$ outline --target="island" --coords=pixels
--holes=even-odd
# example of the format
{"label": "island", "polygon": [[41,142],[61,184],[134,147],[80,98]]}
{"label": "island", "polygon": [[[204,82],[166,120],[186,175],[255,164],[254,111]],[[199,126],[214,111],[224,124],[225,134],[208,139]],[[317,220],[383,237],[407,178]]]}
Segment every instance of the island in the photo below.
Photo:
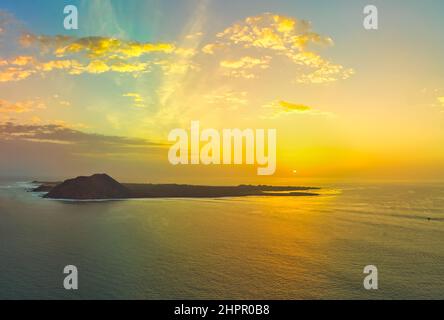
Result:
{"label": "island", "polygon": [[41,182],[33,181],[37,186],[30,191],[44,193],[42,197],[51,199],[74,200],[93,200],[120,199],[153,198],[211,198],[232,197],[255,196],[318,196],[319,194],[312,191],[320,189],[316,187],[279,186],[257,185],[219,186],[189,185],[183,184],[150,184],[120,183],[106,174],[96,174],[89,176],[81,176],[61,182]]}

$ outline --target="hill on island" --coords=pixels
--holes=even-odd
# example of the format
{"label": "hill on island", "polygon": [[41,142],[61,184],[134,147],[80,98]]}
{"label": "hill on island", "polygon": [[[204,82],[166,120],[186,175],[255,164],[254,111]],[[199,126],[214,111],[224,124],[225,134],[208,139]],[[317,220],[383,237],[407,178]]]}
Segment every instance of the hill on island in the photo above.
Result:
{"label": "hill on island", "polygon": [[66,180],[50,189],[48,193],[44,196],[47,198],[60,199],[90,200],[91,199],[107,199],[128,198],[131,194],[130,190],[106,174],[95,174],[88,177],[82,176],[72,179]]}
{"label": "hill on island", "polygon": [[223,186],[210,186],[196,185],[174,184],[122,184],[105,174],[95,174],[88,177],[82,176],[59,183],[54,183],[48,182],[42,183],[31,191],[40,192],[48,192],[44,197],[54,199],[85,200],[121,199],[138,198],[208,198],[231,197],[254,196],[315,196],[319,194],[308,191],[320,189],[315,187],[279,186],[255,185]]}

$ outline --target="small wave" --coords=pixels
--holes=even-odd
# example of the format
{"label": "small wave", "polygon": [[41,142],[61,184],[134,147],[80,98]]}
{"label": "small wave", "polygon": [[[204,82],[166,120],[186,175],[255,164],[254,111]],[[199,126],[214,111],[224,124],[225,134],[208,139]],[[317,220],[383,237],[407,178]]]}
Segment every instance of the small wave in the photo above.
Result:
{"label": "small wave", "polygon": [[12,184],[2,185],[0,185],[0,189],[27,189],[34,188],[38,185],[37,184],[29,182],[16,182]]}

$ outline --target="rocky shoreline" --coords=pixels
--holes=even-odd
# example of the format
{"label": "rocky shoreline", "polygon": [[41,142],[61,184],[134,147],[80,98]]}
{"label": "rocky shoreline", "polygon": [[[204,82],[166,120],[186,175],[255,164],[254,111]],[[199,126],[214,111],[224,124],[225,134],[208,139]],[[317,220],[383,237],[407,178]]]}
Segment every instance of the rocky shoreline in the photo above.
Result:
{"label": "rocky shoreline", "polygon": [[315,187],[279,186],[255,185],[223,186],[206,186],[174,184],[122,184],[105,174],[95,174],[88,177],[79,177],[61,182],[33,182],[39,185],[30,191],[37,192],[45,192],[44,198],[55,199],[78,200],[126,199],[143,198],[208,198],[231,197],[254,196],[316,196],[320,194],[312,191],[319,190],[319,188]]}

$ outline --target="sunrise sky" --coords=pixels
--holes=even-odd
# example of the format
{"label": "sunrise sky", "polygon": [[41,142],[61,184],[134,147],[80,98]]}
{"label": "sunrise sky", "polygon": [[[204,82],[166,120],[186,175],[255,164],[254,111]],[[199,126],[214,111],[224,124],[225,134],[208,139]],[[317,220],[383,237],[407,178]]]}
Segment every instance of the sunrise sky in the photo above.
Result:
{"label": "sunrise sky", "polygon": [[[288,1],[190,0],[160,1],[73,1],[0,1],[0,177],[66,178],[76,175],[106,172],[123,181],[179,182],[216,184],[258,182],[281,183],[307,179],[444,179],[444,82],[443,1],[371,1],[379,10],[379,29],[370,31],[363,29],[363,9],[370,1]],[[175,128],[189,128],[190,120],[199,120],[203,128],[277,128],[277,170],[274,176],[257,178],[255,166],[173,166],[169,164],[167,138],[169,131]],[[79,30],[64,30],[63,25],[63,7],[72,3],[79,8]]]}

